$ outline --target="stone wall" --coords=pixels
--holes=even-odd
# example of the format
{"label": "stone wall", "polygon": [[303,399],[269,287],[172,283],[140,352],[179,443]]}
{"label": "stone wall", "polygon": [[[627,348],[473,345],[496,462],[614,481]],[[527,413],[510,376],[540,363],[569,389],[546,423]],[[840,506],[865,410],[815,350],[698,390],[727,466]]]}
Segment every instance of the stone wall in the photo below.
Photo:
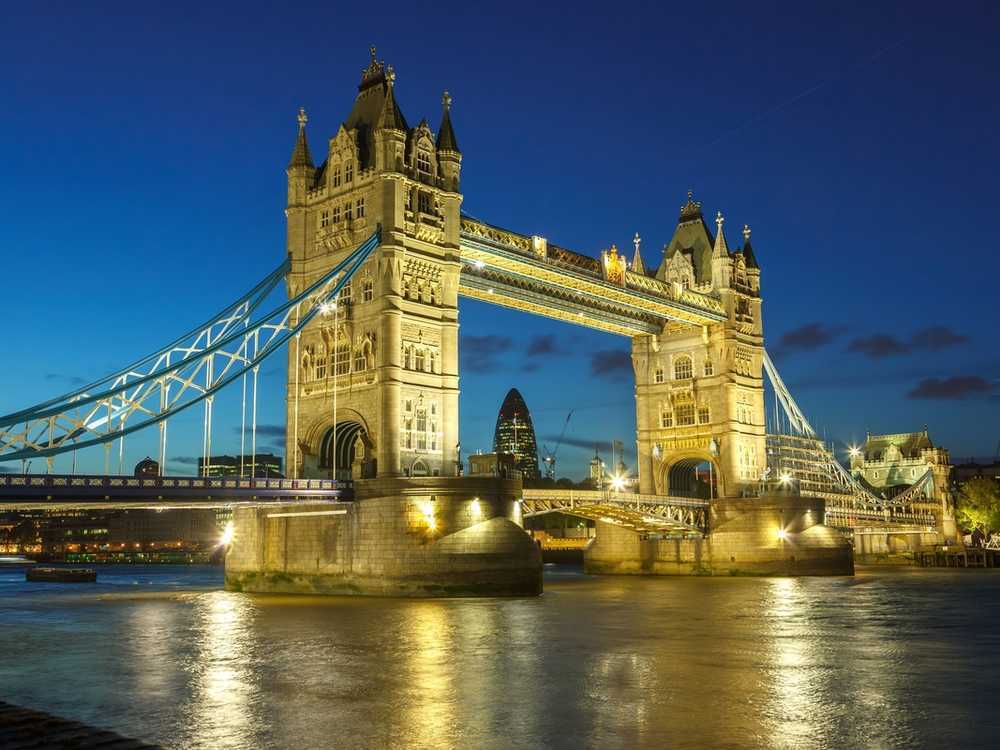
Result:
{"label": "stone wall", "polygon": [[854,570],[851,545],[832,529],[823,525],[824,501],[817,499],[777,495],[765,498],[717,500],[712,507],[709,535],[705,538],[674,539],[647,539],[626,528],[602,522],[597,523],[597,536],[583,556],[587,573],[677,575],[852,575]]}
{"label": "stone wall", "polygon": [[475,596],[536,595],[541,593],[541,556],[538,547],[522,529],[519,504],[520,482],[487,477],[439,478],[381,479],[356,482],[357,499],[353,502],[318,504],[286,504],[237,509],[234,513],[234,539],[226,558],[226,589],[259,592],[416,596]]}

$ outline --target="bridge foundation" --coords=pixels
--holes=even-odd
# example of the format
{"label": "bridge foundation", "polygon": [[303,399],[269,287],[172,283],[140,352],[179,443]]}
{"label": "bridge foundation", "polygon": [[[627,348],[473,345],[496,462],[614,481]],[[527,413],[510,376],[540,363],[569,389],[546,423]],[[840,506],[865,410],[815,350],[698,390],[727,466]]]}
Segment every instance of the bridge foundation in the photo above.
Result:
{"label": "bridge foundation", "polygon": [[596,538],[584,553],[585,572],[596,574],[715,575],[851,575],[855,572],[851,545],[831,528],[823,525],[825,502],[821,499],[778,494],[761,498],[721,499],[711,504],[710,533],[704,538],[646,538],[630,529],[598,521]]}
{"label": "bridge foundation", "polygon": [[287,504],[235,509],[233,543],[226,556],[225,582],[228,590],[274,593],[379,595],[424,597],[443,596],[532,596],[542,593],[541,552],[522,528],[519,508],[520,482],[486,477],[431,477],[406,479],[390,478],[356,482],[356,501],[325,504]]}

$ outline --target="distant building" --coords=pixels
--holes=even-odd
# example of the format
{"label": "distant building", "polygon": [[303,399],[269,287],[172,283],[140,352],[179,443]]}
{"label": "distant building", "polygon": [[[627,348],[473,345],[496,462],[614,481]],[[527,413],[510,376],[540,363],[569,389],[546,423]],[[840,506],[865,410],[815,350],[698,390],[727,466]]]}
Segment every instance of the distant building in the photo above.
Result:
{"label": "distant building", "polygon": [[956,485],[960,486],[971,479],[978,478],[991,478],[1000,484],[1000,459],[994,459],[996,460],[979,462],[971,460],[966,462],[955,465],[953,469],[953,479]]}
{"label": "distant building", "polygon": [[469,475],[486,475],[500,477],[505,477],[510,475],[512,471],[516,470],[516,465],[515,457],[508,453],[477,453],[469,456]]}
{"label": "distant building", "polygon": [[506,453],[514,455],[514,467],[521,471],[524,479],[536,479],[540,477],[537,446],[533,425],[526,403],[516,388],[512,388],[507,394],[501,406],[496,423],[493,448],[494,454]]}
{"label": "distant building", "polygon": [[158,477],[160,473],[159,463],[148,456],[135,465],[134,472],[134,476],[139,477]]}
{"label": "distant building", "polygon": [[242,476],[247,477],[253,476],[259,478],[283,478],[283,462],[282,457],[269,453],[253,455],[235,456],[226,455],[209,457],[207,468],[202,458],[198,458],[198,475],[214,477],[240,477],[242,465]]}
{"label": "distant building", "polygon": [[919,432],[878,435],[868,433],[864,444],[852,452],[850,461],[852,474],[889,498],[915,483],[931,469],[935,469],[935,482],[940,482],[943,488],[948,486],[951,469],[948,451],[934,445],[929,436],[928,429]]}

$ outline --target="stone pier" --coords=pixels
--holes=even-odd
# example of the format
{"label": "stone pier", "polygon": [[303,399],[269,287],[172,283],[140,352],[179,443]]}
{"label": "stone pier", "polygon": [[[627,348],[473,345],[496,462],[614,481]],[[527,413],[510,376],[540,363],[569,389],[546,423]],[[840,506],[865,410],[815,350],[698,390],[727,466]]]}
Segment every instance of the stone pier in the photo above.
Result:
{"label": "stone pier", "polygon": [[644,538],[630,529],[598,521],[596,537],[584,553],[585,571],[595,574],[712,575],[852,575],[855,570],[851,545],[832,529],[823,525],[825,502],[820,499],[778,494],[761,498],[714,500],[710,516],[710,532],[705,538],[671,539]]}
{"label": "stone pier", "polygon": [[321,504],[294,503],[237,509],[234,513],[234,539],[226,558],[225,582],[227,590],[278,593],[383,595],[390,596],[532,596],[542,593],[541,552],[522,528],[519,508],[520,482],[486,477],[429,477],[366,480],[355,482],[356,501]]}

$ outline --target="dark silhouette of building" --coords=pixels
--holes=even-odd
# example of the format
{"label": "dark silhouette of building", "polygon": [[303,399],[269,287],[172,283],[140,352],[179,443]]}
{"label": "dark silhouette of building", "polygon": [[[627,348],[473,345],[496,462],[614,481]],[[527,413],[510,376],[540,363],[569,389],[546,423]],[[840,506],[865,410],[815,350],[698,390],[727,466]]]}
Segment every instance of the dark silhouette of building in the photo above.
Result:
{"label": "dark silhouette of building", "polygon": [[497,419],[494,437],[493,452],[499,454],[505,453],[514,455],[514,465],[526,479],[536,479],[540,477],[537,453],[537,445],[532,422],[526,403],[516,388],[512,388],[507,394],[501,406]]}
{"label": "dark silhouette of building", "polygon": [[243,477],[270,478],[283,478],[282,458],[270,453],[257,453],[256,455],[246,454],[241,457],[226,455],[209,457],[207,469],[203,458],[198,458],[198,476],[225,477],[241,476],[241,465]]}
{"label": "dark silhouette of building", "polygon": [[148,456],[135,465],[134,470],[134,476],[139,477],[156,477],[160,475],[160,468],[157,461]]}

